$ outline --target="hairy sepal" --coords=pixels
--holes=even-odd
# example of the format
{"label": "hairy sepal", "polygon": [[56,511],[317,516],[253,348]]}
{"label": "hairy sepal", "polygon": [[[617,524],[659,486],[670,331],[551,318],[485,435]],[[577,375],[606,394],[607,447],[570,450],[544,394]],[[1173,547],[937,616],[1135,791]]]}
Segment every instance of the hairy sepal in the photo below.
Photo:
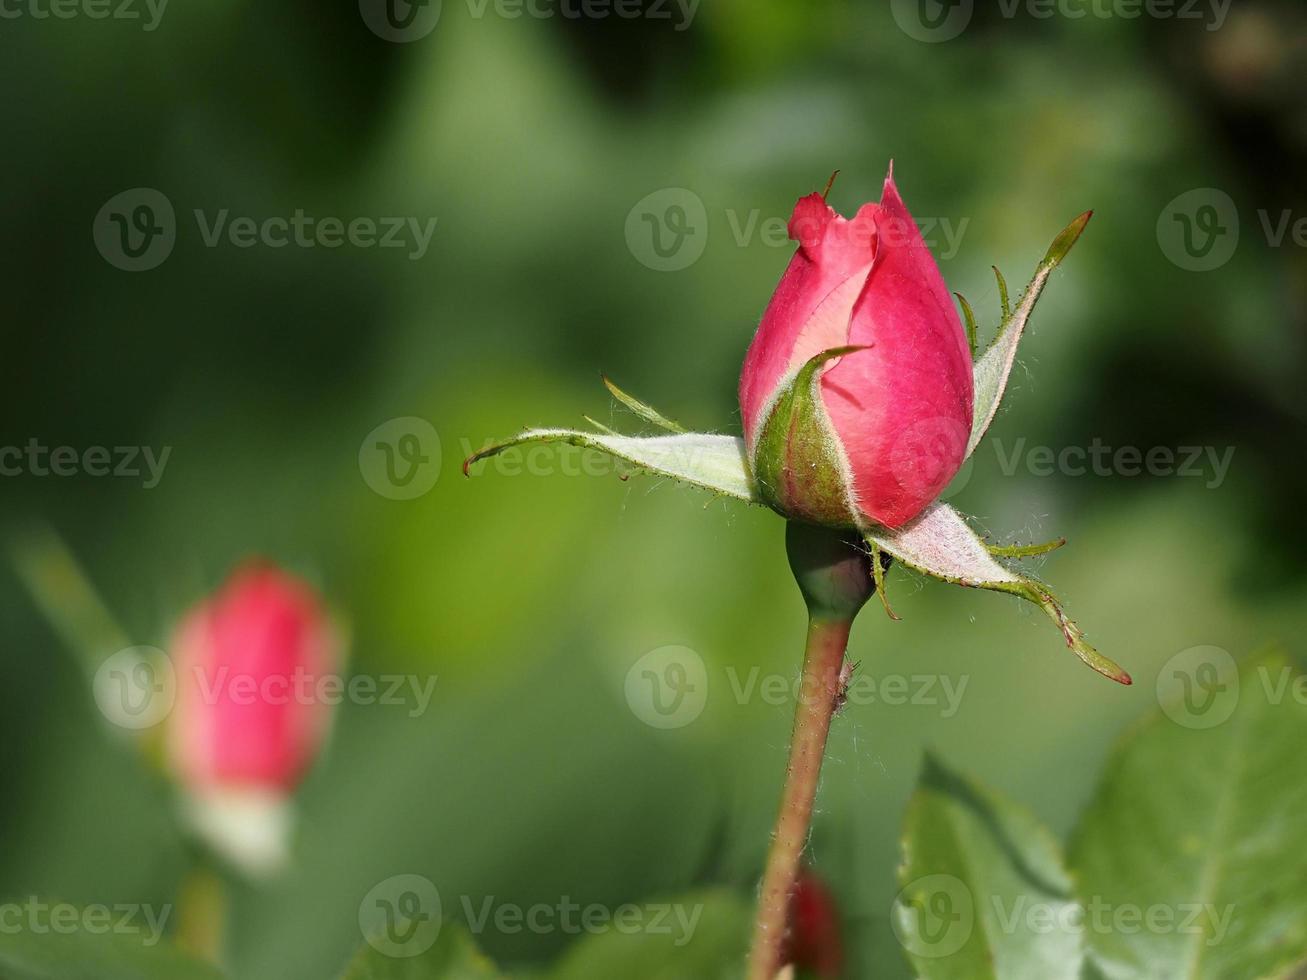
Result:
{"label": "hairy sepal", "polygon": [[975,362],[973,370],[974,391],[973,424],[965,455],[970,457],[991,423],[1001,402],[1015,359],[1018,345],[1030,316],[1051,274],[1077,241],[1093,213],[1085,212],[1064,229],[1051,245],[1014,310],[1007,310],[1006,284],[999,278],[1003,299],[1004,317],[995,340]]}
{"label": "hairy sepal", "polygon": [[850,491],[851,478],[847,460],[821,399],[820,380],[822,369],[834,359],[865,349],[859,345],[825,350],[805,362],[777,397],[754,447],[751,467],[760,499],[786,518],[829,527],[855,528],[859,525]]}
{"label": "hairy sepal", "polygon": [[1130,674],[1087,643],[1081,630],[1066,614],[1056,596],[1043,584],[1024,576],[995,558],[985,543],[969,526],[960,514],[943,502],[936,502],[903,527],[893,530],[874,525],[864,528],[864,534],[877,545],[910,568],[952,584],[1008,593],[1022,597],[1040,607],[1058,627],[1071,650],[1089,667],[1118,683],[1131,684]]}
{"label": "hairy sepal", "polygon": [[464,475],[470,475],[470,468],[480,461],[521,445],[558,443],[598,450],[629,463],[639,471],[680,481],[725,496],[752,503],[760,502],[748,474],[743,440],[733,436],[703,433],[686,433],[641,437],[563,429],[532,429],[504,442],[490,446],[469,457],[463,464]]}

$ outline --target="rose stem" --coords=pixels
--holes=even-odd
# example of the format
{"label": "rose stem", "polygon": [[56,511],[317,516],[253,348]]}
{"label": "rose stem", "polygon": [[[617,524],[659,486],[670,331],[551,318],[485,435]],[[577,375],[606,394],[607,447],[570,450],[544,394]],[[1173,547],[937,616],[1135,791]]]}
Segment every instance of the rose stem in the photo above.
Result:
{"label": "rose stem", "polygon": [[806,846],[828,733],[839,702],[842,684],[841,674],[853,617],[875,590],[869,558],[859,537],[845,532],[792,522],[787,526],[786,543],[790,563],[808,608],[809,623],[786,776],[775,828],[761,885],[748,972],[749,980],[772,980],[782,967],[791,896],[799,870],[802,852]]}

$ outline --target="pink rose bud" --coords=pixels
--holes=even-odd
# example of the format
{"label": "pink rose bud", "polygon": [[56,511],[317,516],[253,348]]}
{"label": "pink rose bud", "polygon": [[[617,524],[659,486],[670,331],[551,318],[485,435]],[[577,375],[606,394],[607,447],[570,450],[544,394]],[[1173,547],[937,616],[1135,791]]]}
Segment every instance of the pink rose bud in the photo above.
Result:
{"label": "pink rose bud", "polygon": [[219,591],[190,610],[176,629],[172,651],[177,681],[177,697],[168,729],[170,763],[187,794],[188,812],[199,833],[224,854],[252,872],[267,871],[281,862],[290,821],[289,796],[320,749],[331,719],[331,704],[322,697],[322,679],[337,674],[339,647],[337,636],[316,593],[306,584],[270,565],[252,564],[237,570]]}
{"label": "pink rose bud", "polygon": [[816,193],[798,201],[788,231],[800,245],[778,286],[745,359],[739,391],[749,463],[763,498],[782,515],[833,526],[860,526],[869,521],[894,529],[916,516],[941,493],[963,463],[972,426],[973,390],[971,351],[962,323],[935,261],[896,188],[891,169],[879,204],[865,203],[851,220],[839,215]]}
{"label": "pink rose bud", "polygon": [[824,882],[805,867],[800,872],[791,898],[789,930],[785,955],[785,961],[797,967],[801,975],[826,978],[842,976],[844,968],[844,957],[841,936],[839,911],[833,895]]}

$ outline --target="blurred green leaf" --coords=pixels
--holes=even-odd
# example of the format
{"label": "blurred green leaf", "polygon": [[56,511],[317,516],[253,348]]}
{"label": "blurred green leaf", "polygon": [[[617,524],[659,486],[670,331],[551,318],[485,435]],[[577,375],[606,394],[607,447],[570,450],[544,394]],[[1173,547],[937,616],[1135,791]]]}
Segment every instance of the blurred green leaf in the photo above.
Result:
{"label": "blurred green leaf", "polygon": [[411,956],[395,956],[371,945],[365,946],[351,963],[342,980],[494,980],[503,976],[477,948],[472,939],[461,926],[446,922],[440,929],[439,935],[434,944],[420,954]]}
{"label": "blurred green leaf", "polygon": [[1074,927],[1078,911],[1055,838],[1034,816],[991,791],[945,769],[935,758],[927,756],[921,780],[907,811],[899,878],[902,888],[893,908],[894,930],[919,976],[928,980],[1038,977],[1044,980],[1079,978],[1083,960],[1082,940]]}
{"label": "blurred green leaf", "polygon": [[1088,943],[1108,976],[1124,978],[1285,977],[1307,957],[1307,757],[1301,742],[1307,729],[1307,683],[1281,652],[1269,651],[1245,661],[1238,673],[1210,674],[1205,684],[1192,685],[1123,738],[1108,766],[1104,780],[1082,820],[1069,852],[1086,903]]}
{"label": "blurred green leaf", "polygon": [[[193,959],[164,943],[149,945],[139,937],[103,931],[87,917],[94,913],[79,911],[80,923],[74,928],[60,929],[52,911],[48,922],[34,923],[31,928],[12,929],[11,918],[0,932],[0,975],[6,980],[221,980],[222,974],[211,966]],[[110,929],[122,917],[117,909],[109,909],[109,919],[103,928]]]}
{"label": "blurred green leaf", "polygon": [[681,980],[690,976],[699,980],[735,979],[742,974],[751,918],[751,906],[734,894],[723,891],[706,891],[686,895],[666,903],[645,905],[642,910],[650,912],[666,907],[667,913],[660,923],[647,916],[640,920],[640,929],[622,930],[616,921],[621,909],[614,910],[614,926],[580,940],[549,975],[550,980],[609,980],[618,976],[626,980]]}

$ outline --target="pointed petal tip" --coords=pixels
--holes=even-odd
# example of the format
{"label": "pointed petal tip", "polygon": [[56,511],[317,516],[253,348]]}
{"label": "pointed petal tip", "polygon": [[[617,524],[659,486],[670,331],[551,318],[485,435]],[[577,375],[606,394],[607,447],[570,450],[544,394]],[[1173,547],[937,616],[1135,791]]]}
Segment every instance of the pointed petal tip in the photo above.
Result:
{"label": "pointed petal tip", "polygon": [[887,199],[892,198],[902,201],[902,199],[897,187],[894,172],[894,160],[891,158],[889,162],[886,175],[883,182],[882,189],[881,205],[884,206]]}

